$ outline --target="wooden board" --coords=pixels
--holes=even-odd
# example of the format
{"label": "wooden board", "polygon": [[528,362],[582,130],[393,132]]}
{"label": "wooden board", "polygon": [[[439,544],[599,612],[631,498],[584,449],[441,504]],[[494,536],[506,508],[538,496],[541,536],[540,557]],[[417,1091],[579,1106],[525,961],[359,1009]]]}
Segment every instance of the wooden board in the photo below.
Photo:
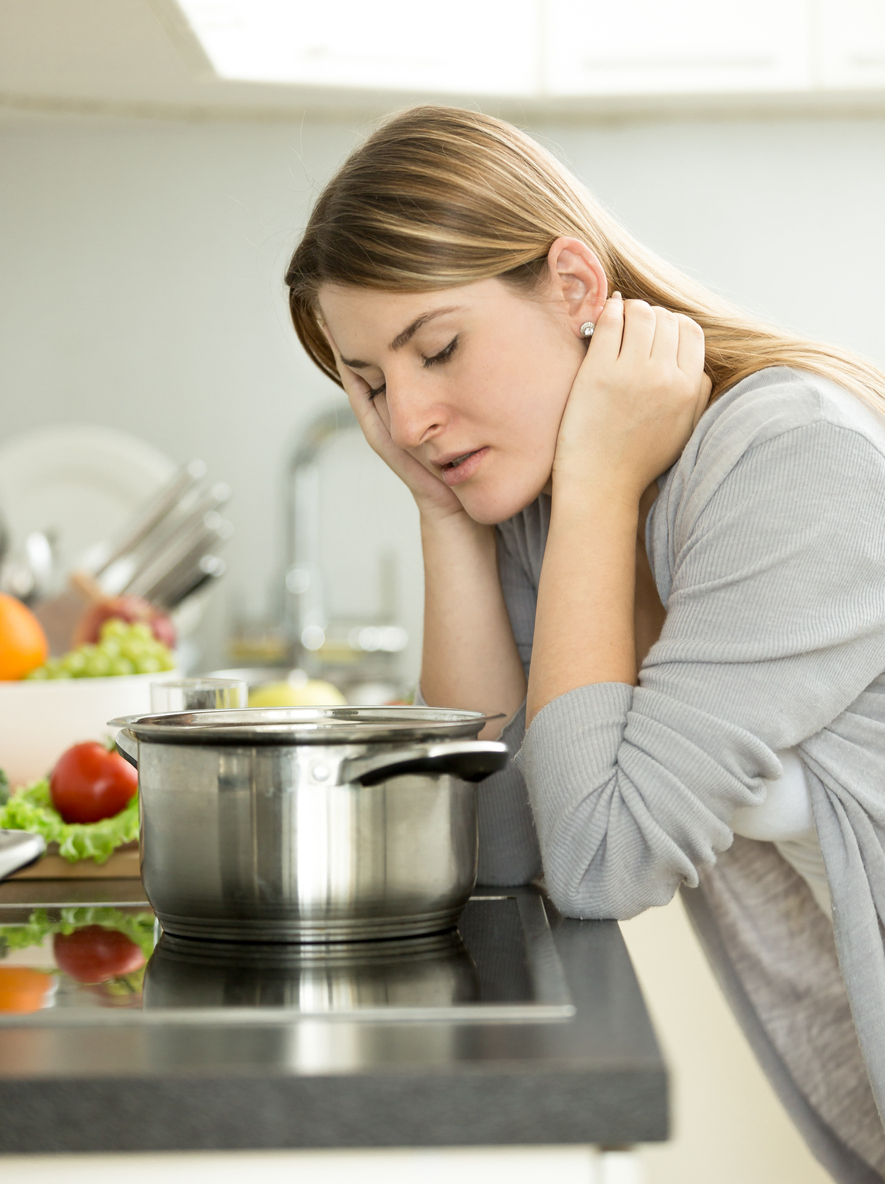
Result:
{"label": "wooden board", "polygon": [[22,879],[53,880],[64,879],[140,879],[140,867],[138,842],[119,847],[104,864],[97,864],[91,858],[70,863],[57,854],[57,845],[51,844],[48,853],[34,864],[15,873],[7,879],[13,880]]}

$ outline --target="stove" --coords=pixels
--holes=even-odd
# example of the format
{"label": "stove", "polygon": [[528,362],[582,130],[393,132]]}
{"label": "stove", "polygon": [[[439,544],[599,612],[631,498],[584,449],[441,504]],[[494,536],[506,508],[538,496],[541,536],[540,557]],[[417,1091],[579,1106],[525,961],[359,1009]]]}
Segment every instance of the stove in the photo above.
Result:
{"label": "stove", "polygon": [[575,1011],[541,897],[528,892],[474,895],[466,906],[456,929],[432,936],[319,945],[240,944],[183,938],[163,932],[148,906],[127,900],[88,901],[74,905],[21,903],[0,904],[0,1026],[239,1025],[310,1021],[489,1023],[556,1022],[573,1018]]}

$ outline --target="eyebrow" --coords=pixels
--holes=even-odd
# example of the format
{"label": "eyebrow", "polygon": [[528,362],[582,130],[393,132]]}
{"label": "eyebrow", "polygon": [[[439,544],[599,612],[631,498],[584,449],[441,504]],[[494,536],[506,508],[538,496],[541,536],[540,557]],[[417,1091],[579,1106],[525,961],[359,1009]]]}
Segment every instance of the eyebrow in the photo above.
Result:
{"label": "eyebrow", "polygon": [[[440,316],[460,310],[461,306],[449,306],[423,314],[417,318],[390,342],[389,349],[393,352],[397,351],[408,343],[419,329],[423,327],[426,323]],[[371,368],[372,363],[354,359],[349,359],[342,356],[341,360],[343,364],[353,369]]]}

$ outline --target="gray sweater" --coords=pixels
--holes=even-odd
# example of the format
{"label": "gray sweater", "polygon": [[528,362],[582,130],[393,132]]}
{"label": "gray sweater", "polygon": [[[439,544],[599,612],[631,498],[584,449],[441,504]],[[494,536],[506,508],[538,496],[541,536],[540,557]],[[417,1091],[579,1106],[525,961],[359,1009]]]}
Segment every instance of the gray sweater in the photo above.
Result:
{"label": "gray sweater", "polygon": [[[819,1159],[840,1181],[882,1180],[885,1138],[873,1098],[885,1110],[885,853],[885,418],[837,386],[807,374],[773,367],[733,387],[705,413],[677,463],[663,478],[645,530],[647,551],[667,621],[642,667],[638,687],[608,682],[578,688],[545,706],[525,736],[523,711],[504,730],[515,759],[480,787],[480,881],[491,884],[526,882],[542,869],[552,901],[569,917],[622,919],[667,902],[679,888],[723,988],[772,1082]],[[736,810],[759,803],[781,768],[775,752],[795,746],[804,765],[833,904],[833,927],[773,844],[734,836],[729,824]],[[498,528],[501,581],[522,660],[530,666],[536,596],[551,505],[544,496]]]}

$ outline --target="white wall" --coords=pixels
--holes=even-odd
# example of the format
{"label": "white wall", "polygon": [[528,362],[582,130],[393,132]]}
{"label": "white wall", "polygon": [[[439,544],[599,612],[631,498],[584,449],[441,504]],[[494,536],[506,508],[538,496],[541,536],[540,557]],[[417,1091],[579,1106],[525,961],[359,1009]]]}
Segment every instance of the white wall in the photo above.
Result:
{"label": "white wall", "polygon": [[681,122],[592,129],[545,129],[552,142],[639,239],[709,286],[758,313],[801,332],[853,348],[885,364],[885,293],[881,280],[885,256],[885,120],[798,120]]}
{"label": "white wall", "polygon": [[[0,440],[50,422],[100,422],[134,432],[181,461],[197,454],[236,489],[231,512],[239,530],[229,553],[231,571],[205,629],[208,662],[220,661],[227,602],[243,600],[253,613],[264,607],[280,563],[282,467],[295,431],[338,394],[303,356],[288,322],[281,276],[316,191],[361,134],[353,125],[306,118],[301,124],[200,124],[37,119],[0,126]],[[804,331],[838,340],[885,362],[885,299],[880,279],[885,267],[885,119],[861,120],[688,121],[535,128],[648,245],[746,305]],[[365,456],[357,476],[347,464],[329,531],[340,607],[357,608],[376,591],[370,541],[379,530],[401,548],[401,590],[413,636],[420,631],[420,571],[412,506],[372,457]],[[346,524],[339,507],[350,491],[354,515]],[[408,670],[417,666],[417,644],[408,652]]]}

